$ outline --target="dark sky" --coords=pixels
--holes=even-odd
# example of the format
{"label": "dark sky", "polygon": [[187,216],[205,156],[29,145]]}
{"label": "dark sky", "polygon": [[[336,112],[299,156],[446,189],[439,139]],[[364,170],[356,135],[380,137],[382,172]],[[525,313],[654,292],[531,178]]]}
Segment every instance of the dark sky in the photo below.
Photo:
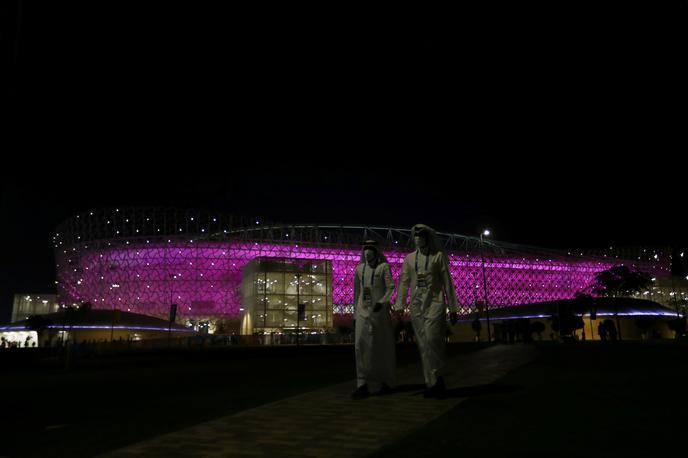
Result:
{"label": "dark sky", "polygon": [[643,5],[496,7],[432,10],[419,7],[381,10],[236,8],[177,2],[78,2],[69,6],[23,1],[18,45],[16,41],[17,2],[3,2],[2,57],[14,70],[9,92],[13,97],[11,131],[16,137],[3,148],[0,320],[6,318],[12,293],[50,291],[54,277],[50,236],[56,224],[73,213],[103,206],[168,205],[210,208],[287,222],[351,223],[408,226],[421,221],[445,231],[472,234],[489,225],[497,239],[550,247],[629,245],[686,245],[688,236],[682,224],[686,198],[685,137],[686,75],[683,67],[686,10]]}

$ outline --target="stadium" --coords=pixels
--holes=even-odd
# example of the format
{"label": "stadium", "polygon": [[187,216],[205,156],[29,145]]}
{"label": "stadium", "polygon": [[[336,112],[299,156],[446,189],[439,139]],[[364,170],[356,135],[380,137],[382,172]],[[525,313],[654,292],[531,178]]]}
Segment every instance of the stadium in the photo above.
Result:
{"label": "stadium", "polygon": [[[265,329],[292,326],[302,316],[307,318],[306,327],[323,330],[332,326],[332,316],[353,314],[353,272],[360,259],[360,241],[375,238],[384,248],[396,281],[404,257],[414,249],[409,229],[358,226],[269,224],[257,218],[240,218],[208,211],[137,207],[96,210],[76,215],[59,225],[53,239],[56,256],[56,280],[59,302],[63,304],[90,302],[94,309],[118,310],[167,319],[171,304],[177,304],[177,322],[204,332],[215,333],[223,320],[239,320],[245,311],[248,296],[254,301],[255,294],[247,293],[247,275],[251,271],[253,287],[262,282],[260,310],[252,318],[252,326]],[[658,279],[670,276],[670,258],[665,252],[642,250],[622,256],[613,252],[561,251],[507,243],[450,233],[437,232],[450,260],[450,269],[461,308],[460,313],[467,321],[483,303],[489,304],[489,310],[515,316],[535,304],[574,298],[575,294],[589,287],[596,273],[618,264],[634,265]],[[309,267],[301,274],[282,266],[259,275],[248,267],[266,258],[288,263],[309,262]],[[310,303],[305,310],[299,308],[300,302],[318,296],[320,315]],[[269,297],[283,305],[278,312],[267,314]],[[309,270],[321,266],[317,274]],[[296,294],[296,301],[287,300]]]}

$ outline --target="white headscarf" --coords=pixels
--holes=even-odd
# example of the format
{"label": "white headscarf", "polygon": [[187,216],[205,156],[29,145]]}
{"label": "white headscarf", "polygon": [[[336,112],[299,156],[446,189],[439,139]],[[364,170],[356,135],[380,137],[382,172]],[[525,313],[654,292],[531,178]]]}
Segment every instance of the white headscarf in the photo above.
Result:
{"label": "white headscarf", "polygon": [[415,238],[418,232],[422,232],[427,235],[427,246],[430,254],[435,254],[441,250],[440,246],[435,230],[428,226],[423,224],[415,224],[412,229],[412,238]]}
{"label": "white headscarf", "polygon": [[371,243],[364,243],[363,247],[362,247],[360,264],[366,263],[365,252],[366,247],[373,247],[377,254],[376,261],[376,266],[382,263],[386,263],[388,262],[386,257],[379,247],[378,247],[376,242],[374,245]]}

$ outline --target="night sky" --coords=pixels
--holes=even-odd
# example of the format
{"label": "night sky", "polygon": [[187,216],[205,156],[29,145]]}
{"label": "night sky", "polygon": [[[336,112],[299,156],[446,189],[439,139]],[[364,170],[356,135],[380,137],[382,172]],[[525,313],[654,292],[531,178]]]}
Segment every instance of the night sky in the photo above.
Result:
{"label": "night sky", "polygon": [[685,127],[681,117],[686,107],[685,28],[679,26],[685,10],[646,10],[646,6],[574,7],[515,9],[400,10],[272,9],[265,5],[252,10],[169,2],[143,7],[140,2],[86,2],[69,7],[24,1],[19,44],[15,45],[18,2],[3,2],[2,59],[13,68],[11,143],[5,142],[2,169],[0,321],[8,320],[12,294],[52,291],[54,275],[51,235],[57,223],[75,213],[99,207],[135,205],[164,205],[207,208],[282,222],[364,224],[408,227],[420,221],[444,231],[475,235],[487,225],[499,240],[557,248],[635,245],[687,245],[688,234],[683,223],[686,208]]}

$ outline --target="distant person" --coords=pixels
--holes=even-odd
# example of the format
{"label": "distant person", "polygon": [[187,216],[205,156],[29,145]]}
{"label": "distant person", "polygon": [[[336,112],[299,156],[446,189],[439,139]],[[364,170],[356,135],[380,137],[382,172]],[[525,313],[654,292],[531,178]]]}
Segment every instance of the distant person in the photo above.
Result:
{"label": "distant person", "polygon": [[357,378],[357,388],[352,395],[353,399],[361,399],[369,396],[373,390],[383,394],[391,394],[395,376],[395,352],[394,329],[390,314],[390,300],[395,288],[390,266],[375,241],[369,240],[364,243],[360,262],[355,271],[354,296],[355,318],[355,351]]}
{"label": "distant person", "polygon": [[605,325],[603,321],[600,321],[597,328],[600,339],[603,342],[607,340],[607,330],[605,329]]}
{"label": "distant person", "polygon": [[458,305],[454,286],[450,275],[448,257],[440,248],[435,231],[426,225],[418,224],[412,228],[412,236],[417,250],[404,258],[399,284],[399,292],[395,306],[396,311],[406,309],[407,294],[410,288],[410,311],[413,329],[421,358],[426,388],[423,396],[427,398],[433,397],[441,399],[446,396],[446,388],[443,376],[445,362],[447,305],[450,311],[449,315],[452,325],[458,321],[457,309]]}
{"label": "distant person", "polygon": [[586,336],[584,328],[582,331],[581,341],[585,341],[586,340]]}
{"label": "distant person", "polygon": [[610,340],[613,342],[617,341],[617,337],[618,335],[616,326],[613,320],[605,320],[605,329],[607,330]]}

